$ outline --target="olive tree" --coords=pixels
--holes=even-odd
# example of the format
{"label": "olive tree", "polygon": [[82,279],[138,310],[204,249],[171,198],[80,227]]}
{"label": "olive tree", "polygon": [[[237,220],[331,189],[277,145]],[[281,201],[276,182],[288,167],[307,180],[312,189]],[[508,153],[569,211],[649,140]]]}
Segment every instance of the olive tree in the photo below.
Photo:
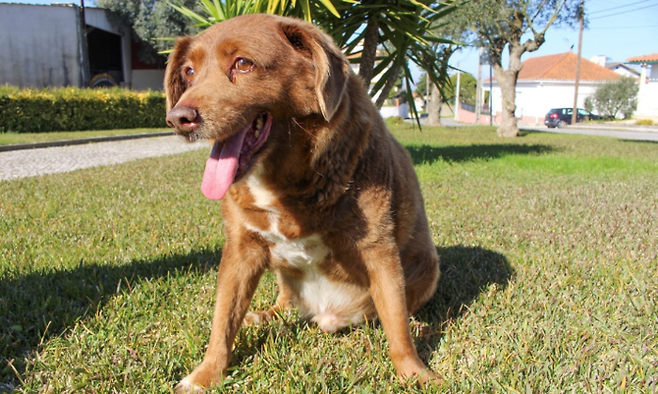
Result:
{"label": "olive tree", "polygon": [[599,86],[591,97],[591,101],[598,114],[607,119],[615,119],[620,115],[625,118],[630,118],[637,107],[637,97],[639,89],[639,85],[635,79],[630,77],[622,77],[615,81],[606,81],[603,85]]}
{"label": "olive tree", "polygon": [[[96,0],[96,6],[111,11],[110,16],[111,22],[131,26],[133,40],[140,43],[140,47],[138,55],[140,60],[150,63],[163,63],[167,57],[158,53],[169,49],[172,45],[170,38],[179,36],[196,34],[199,30],[188,18],[178,12],[165,1],[143,0]],[[196,8],[196,0],[184,0],[183,4],[192,8]]]}
{"label": "olive tree", "polygon": [[[450,18],[459,23],[465,23],[471,34],[471,43],[483,48],[491,62],[494,74],[502,95],[502,121],[497,131],[500,137],[515,137],[520,135],[515,114],[516,86],[519,73],[522,67],[521,56],[527,52],[537,51],[544,42],[547,30],[552,26],[564,25],[573,27],[581,15],[580,0],[469,0]],[[510,56],[506,70],[503,66],[502,61],[505,48]]]}

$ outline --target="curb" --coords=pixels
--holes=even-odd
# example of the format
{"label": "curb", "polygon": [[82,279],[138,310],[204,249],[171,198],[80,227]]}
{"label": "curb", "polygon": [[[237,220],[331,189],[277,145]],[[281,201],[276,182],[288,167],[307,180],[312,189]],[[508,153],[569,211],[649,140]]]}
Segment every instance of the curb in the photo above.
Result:
{"label": "curb", "polygon": [[591,125],[570,125],[566,127],[574,129],[583,129],[587,130],[588,129],[598,130],[621,131],[642,132],[646,132],[650,133],[654,132],[658,132],[658,128],[649,126],[650,127],[634,126],[628,126],[606,125],[597,126]]}
{"label": "curb", "polygon": [[171,136],[176,135],[172,132],[158,132],[156,133],[147,133],[127,135],[122,135],[102,137],[96,137],[80,139],[43,142],[23,144],[1,145],[0,148],[0,152],[34,149],[75,145],[80,145],[92,143],[117,141],[166,136]]}

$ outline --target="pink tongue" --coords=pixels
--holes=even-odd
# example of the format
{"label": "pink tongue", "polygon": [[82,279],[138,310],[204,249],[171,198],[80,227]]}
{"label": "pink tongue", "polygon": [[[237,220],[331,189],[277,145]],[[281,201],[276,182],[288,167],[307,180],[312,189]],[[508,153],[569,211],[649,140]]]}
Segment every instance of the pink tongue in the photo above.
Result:
{"label": "pink tongue", "polygon": [[221,200],[233,182],[237,173],[239,164],[238,163],[240,151],[242,147],[244,138],[250,127],[246,127],[241,131],[222,143],[216,141],[206,164],[201,187],[203,193],[208,199],[215,200]]}

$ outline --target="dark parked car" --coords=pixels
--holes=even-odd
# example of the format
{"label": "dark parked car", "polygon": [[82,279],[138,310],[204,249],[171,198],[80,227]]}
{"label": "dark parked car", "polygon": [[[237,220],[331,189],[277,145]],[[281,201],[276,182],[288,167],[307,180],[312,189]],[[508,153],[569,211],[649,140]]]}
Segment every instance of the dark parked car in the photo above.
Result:
{"label": "dark parked car", "polygon": [[[549,111],[546,115],[544,122],[545,125],[550,128],[554,128],[556,127],[561,128],[571,124],[573,108],[554,108]],[[579,108],[577,114],[577,122],[587,121],[588,120],[596,120],[600,117],[583,109]]]}

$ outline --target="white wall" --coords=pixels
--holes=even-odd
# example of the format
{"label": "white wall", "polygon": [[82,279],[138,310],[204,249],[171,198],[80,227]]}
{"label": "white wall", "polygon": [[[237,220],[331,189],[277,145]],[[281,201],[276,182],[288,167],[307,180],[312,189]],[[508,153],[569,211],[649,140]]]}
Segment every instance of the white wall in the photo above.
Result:
{"label": "white wall", "polygon": [[[549,81],[534,82],[518,81],[516,92],[517,92],[516,103],[517,108],[516,117],[534,117],[539,119],[543,119],[547,112],[552,108],[573,107],[574,97],[574,82]],[[587,97],[593,94],[599,83],[581,82],[579,85],[578,101],[578,108],[584,108],[584,102]],[[495,114],[502,110],[502,99],[500,90],[495,82],[493,85],[493,110]],[[484,90],[488,92],[489,86],[485,83]]]}
{"label": "white wall", "polygon": [[78,9],[70,6],[43,6],[16,4],[0,4],[0,65],[0,84],[9,84],[22,87],[72,86],[79,86],[81,81],[81,68],[80,33],[78,29]]}
{"label": "white wall", "polygon": [[622,66],[617,66],[613,68],[611,68],[611,70],[620,75],[627,77],[638,78],[637,74],[630,71]]}
{"label": "white wall", "polygon": [[640,118],[649,118],[658,120],[658,64],[651,65],[642,65],[642,76],[640,79],[640,85],[638,95],[638,105],[634,116]]}

